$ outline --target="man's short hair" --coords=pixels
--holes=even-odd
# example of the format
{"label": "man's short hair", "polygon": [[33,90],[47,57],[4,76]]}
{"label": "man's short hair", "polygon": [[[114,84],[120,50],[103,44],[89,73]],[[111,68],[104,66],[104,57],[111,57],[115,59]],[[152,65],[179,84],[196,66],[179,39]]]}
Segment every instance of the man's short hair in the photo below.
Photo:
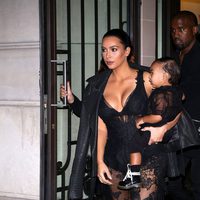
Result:
{"label": "man's short hair", "polygon": [[173,18],[173,19],[186,18],[190,20],[193,26],[198,26],[198,21],[196,16],[193,12],[185,10],[181,10],[183,11],[179,11]]}

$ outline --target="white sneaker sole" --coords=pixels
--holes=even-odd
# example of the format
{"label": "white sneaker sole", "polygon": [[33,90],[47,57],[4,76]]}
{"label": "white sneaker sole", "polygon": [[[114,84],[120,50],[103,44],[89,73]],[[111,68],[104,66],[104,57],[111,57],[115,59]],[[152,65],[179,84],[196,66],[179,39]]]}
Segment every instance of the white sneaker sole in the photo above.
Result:
{"label": "white sneaker sole", "polygon": [[141,183],[138,183],[134,184],[126,186],[122,186],[118,185],[118,188],[122,190],[129,190],[133,188],[139,188],[141,185]]}

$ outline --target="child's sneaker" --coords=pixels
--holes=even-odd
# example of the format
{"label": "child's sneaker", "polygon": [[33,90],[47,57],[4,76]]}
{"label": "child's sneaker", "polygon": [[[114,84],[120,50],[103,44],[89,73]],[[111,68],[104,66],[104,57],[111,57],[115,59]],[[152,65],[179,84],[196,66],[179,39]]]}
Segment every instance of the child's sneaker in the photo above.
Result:
{"label": "child's sneaker", "polygon": [[140,172],[132,172],[130,168],[130,164],[128,164],[127,167],[127,171],[126,175],[123,180],[119,182],[118,187],[119,189],[128,190],[132,188],[136,188],[140,187],[141,184],[140,179]]}

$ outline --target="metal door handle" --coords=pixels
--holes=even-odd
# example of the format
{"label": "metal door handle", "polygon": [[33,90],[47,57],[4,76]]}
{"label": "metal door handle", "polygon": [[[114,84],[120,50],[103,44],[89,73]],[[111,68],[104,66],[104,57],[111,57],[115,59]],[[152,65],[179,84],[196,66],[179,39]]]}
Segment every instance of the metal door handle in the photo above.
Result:
{"label": "metal door handle", "polygon": [[[63,84],[66,90],[67,86],[67,60],[51,60],[51,63],[55,63],[62,64],[63,66]],[[51,104],[51,106],[59,107],[63,107],[67,106],[67,97],[65,96],[63,100],[63,103],[59,103],[59,102],[56,104]]]}

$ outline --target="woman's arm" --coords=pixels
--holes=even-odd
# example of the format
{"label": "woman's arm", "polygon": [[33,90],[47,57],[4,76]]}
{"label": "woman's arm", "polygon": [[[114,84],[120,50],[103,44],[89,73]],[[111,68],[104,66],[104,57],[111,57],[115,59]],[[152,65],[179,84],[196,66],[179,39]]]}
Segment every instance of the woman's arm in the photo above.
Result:
{"label": "woman's arm", "polygon": [[79,98],[74,95],[74,102],[70,104],[70,106],[74,114],[78,117],[80,117],[81,113],[82,105],[82,101],[79,99],[77,99]]}
{"label": "woman's arm", "polygon": [[67,91],[64,86],[65,85],[61,85],[60,88],[60,96],[61,98],[66,97],[67,99],[67,101],[71,108],[73,112],[76,116],[80,117],[81,112],[82,104],[81,100],[77,99],[79,98],[77,97],[73,94],[70,86],[70,82],[68,80],[67,85]]}
{"label": "woman's arm", "polygon": [[101,182],[105,184],[111,185],[112,184],[111,180],[112,178],[109,170],[104,161],[104,155],[105,147],[107,140],[107,129],[105,123],[103,121],[99,116],[98,119],[98,133],[97,150],[97,160],[98,170],[98,174],[97,174],[100,181]]}
{"label": "woman's arm", "polygon": [[169,130],[176,125],[180,117],[181,113],[179,113],[173,121],[169,122],[166,124],[160,127],[146,127],[140,130],[145,131],[150,131],[151,133],[149,143],[148,143],[149,145],[160,142],[162,141],[165,133]]}

